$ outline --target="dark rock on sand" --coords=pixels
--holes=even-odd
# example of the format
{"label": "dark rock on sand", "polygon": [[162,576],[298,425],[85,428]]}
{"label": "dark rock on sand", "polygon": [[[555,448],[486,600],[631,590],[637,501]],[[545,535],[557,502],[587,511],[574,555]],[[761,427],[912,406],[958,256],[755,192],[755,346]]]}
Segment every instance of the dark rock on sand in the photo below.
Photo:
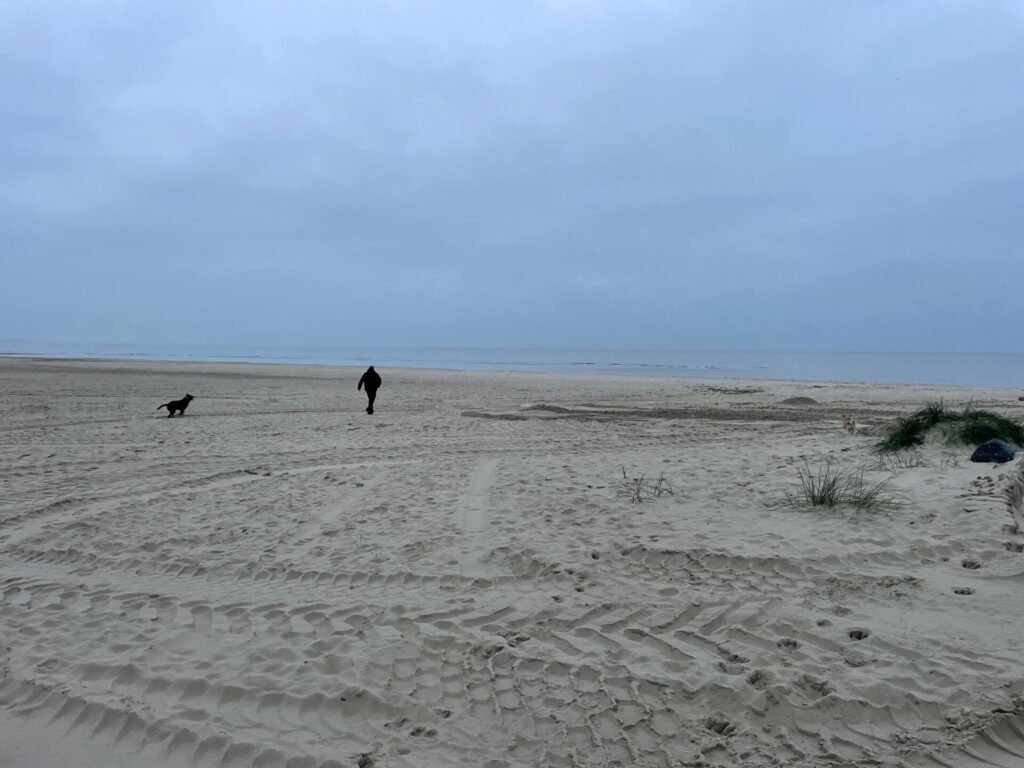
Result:
{"label": "dark rock on sand", "polygon": [[984,443],[977,448],[970,458],[971,462],[988,463],[1004,463],[1012,460],[1020,449],[1018,446],[999,439],[993,439]]}

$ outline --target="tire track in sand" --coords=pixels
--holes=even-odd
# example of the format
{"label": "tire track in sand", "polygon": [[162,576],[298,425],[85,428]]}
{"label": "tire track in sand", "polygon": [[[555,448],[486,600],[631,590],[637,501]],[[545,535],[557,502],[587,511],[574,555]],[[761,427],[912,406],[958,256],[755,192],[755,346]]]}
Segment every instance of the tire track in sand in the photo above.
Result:
{"label": "tire track in sand", "polygon": [[1024,716],[1017,714],[1006,717],[981,732],[961,748],[942,751],[930,755],[914,756],[908,763],[915,768],[990,768],[994,766],[1000,768],[1024,768]]}
{"label": "tire track in sand", "polygon": [[482,459],[475,468],[468,487],[459,502],[456,520],[460,529],[470,540],[470,546],[459,559],[459,572],[462,577],[486,577],[490,575],[490,569],[482,563],[480,541],[487,538],[484,534],[490,518],[490,493],[500,460],[496,457]]}
{"label": "tire track in sand", "polygon": [[460,501],[458,511],[458,523],[461,530],[466,533],[477,534],[485,529],[489,520],[489,502],[490,490],[500,459],[496,458],[482,459],[475,469],[468,488]]}

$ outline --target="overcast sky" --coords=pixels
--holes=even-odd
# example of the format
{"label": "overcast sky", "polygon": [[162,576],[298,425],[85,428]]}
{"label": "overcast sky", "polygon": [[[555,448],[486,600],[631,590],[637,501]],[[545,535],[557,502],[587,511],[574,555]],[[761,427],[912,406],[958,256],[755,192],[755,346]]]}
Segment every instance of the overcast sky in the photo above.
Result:
{"label": "overcast sky", "polygon": [[416,346],[521,346],[1024,352],[1024,6],[1017,0],[809,0],[789,2],[547,0],[534,2],[111,0],[3,0],[0,11],[0,338],[70,341]]}

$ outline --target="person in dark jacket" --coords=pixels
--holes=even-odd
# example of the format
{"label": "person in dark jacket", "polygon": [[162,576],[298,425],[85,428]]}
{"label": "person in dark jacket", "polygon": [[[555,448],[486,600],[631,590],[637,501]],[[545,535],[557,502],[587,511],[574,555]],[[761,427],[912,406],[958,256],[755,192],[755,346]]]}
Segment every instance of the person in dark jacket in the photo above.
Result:
{"label": "person in dark jacket", "polygon": [[375,371],[373,366],[370,366],[361,377],[358,383],[357,390],[362,390],[365,386],[365,391],[369,401],[366,411],[369,415],[374,413],[373,405],[376,397],[376,393],[382,382],[380,375]]}

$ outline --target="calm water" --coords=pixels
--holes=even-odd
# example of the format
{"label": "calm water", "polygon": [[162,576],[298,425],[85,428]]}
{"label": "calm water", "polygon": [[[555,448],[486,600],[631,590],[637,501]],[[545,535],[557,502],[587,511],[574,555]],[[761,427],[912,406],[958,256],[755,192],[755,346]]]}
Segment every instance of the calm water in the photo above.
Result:
{"label": "calm water", "polygon": [[0,340],[0,354],[162,360],[189,360],[354,365],[374,364],[379,367],[414,367],[471,370],[639,374],[643,375],[927,383],[1001,387],[1024,387],[1024,354],[1000,354],[860,353],[666,350],[402,348],[192,346],[16,342]]}

